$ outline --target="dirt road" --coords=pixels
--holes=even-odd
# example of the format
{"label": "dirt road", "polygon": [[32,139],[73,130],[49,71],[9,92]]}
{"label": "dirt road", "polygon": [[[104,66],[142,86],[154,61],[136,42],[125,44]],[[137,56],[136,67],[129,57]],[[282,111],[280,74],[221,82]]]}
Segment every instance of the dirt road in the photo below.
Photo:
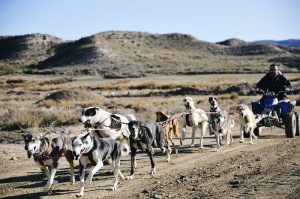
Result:
{"label": "dirt road", "polygon": [[[105,166],[95,176],[92,185],[85,190],[83,198],[208,198],[300,198],[300,136],[293,139],[285,138],[283,130],[270,131],[270,129],[265,129],[261,137],[250,146],[248,139],[244,144],[239,143],[239,139],[236,132],[233,145],[227,147],[223,146],[220,152],[214,152],[215,139],[207,136],[204,141],[205,148],[200,150],[197,146],[193,148],[187,147],[191,140],[185,139],[185,146],[178,149],[180,153],[171,155],[171,163],[166,163],[166,157],[158,151],[155,154],[157,173],[155,179],[149,175],[150,165],[148,157],[140,152],[137,157],[138,165],[137,174],[134,179],[130,181],[120,182],[119,187],[115,192],[110,190],[113,180],[110,166]],[[53,193],[49,196],[41,191],[46,182],[32,160],[27,159],[23,144],[0,144],[0,198],[65,198],[76,198],[76,194],[79,190],[78,175],[76,185],[69,185],[68,165],[64,159],[60,166],[56,178],[58,182],[53,187]],[[122,157],[121,169],[124,175],[128,175],[130,168],[129,157]],[[77,167],[76,174],[79,172]]]}

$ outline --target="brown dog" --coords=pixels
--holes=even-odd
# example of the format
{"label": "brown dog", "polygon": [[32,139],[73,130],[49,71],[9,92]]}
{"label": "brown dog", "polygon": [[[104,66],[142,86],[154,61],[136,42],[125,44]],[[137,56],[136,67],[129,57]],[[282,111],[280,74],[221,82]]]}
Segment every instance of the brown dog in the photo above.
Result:
{"label": "brown dog", "polygon": [[164,122],[162,125],[164,133],[164,138],[167,143],[172,144],[173,148],[175,145],[172,139],[172,132],[180,141],[180,145],[183,146],[183,142],[181,137],[179,133],[179,122],[176,118],[169,121],[166,120],[168,120],[170,116],[164,111],[159,111],[161,112],[156,112],[156,122]]}

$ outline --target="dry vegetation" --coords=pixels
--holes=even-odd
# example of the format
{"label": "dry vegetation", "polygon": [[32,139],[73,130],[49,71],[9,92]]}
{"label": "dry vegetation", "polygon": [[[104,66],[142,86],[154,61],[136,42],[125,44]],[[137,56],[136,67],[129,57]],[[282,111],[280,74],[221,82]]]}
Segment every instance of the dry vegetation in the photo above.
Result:
{"label": "dry vegetation", "polygon": [[[251,90],[266,70],[270,62],[281,63],[281,70],[292,83],[294,90],[289,98],[297,101],[296,111],[300,112],[300,80],[299,76],[300,66],[300,47],[290,48],[266,44],[251,43],[235,39],[214,44],[196,39],[192,36],[177,33],[160,35],[138,32],[116,32],[112,31],[97,34],[74,41],[65,41],[49,35],[36,34],[12,37],[0,37],[0,134],[1,152],[6,155],[0,156],[2,179],[0,186],[0,195],[8,193],[8,197],[18,194],[17,198],[33,198],[42,195],[35,190],[39,185],[31,183],[37,180],[35,175],[28,176],[29,161],[20,154],[24,147],[15,143],[22,143],[21,135],[25,132],[37,134],[49,128],[64,127],[78,131],[84,128],[78,121],[83,107],[98,106],[112,113],[133,114],[143,122],[155,120],[155,112],[165,110],[170,114],[183,112],[182,99],[185,95],[192,96],[198,107],[209,111],[208,96],[217,96],[220,106],[228,111],[235,112],[237,105],[241,103],[250,104],[250,100],[261,98]],[[226,196],[233,198],[237,196],[254,198],[262,187],[256,187],[258,181],[265,182],[266,188],[270,183],[269,175],[281,183],[263,193],[284,196],[297,188],[297,172],[291,169],[299,167],[296,144],[279,139],[268,139],[264,137],[251,147],[234,144],[233,148],[226,148],[228,156],[208,153],[207,157],[202,155],[210,149],[201,152],[196,149],[184,148],[174,160],[178,164],[169,164],[161,170],[161,184],[154,179],[132,181],[136,186],[129,185],[121,190],[123,198],[144,198],[155,197],[156,193],[166,193],[169,198],[190,198],[215,197],[224,198],[224,190]],[[238,172],[243,171],[245,186],[235,192],[227,185],[235,174],[238,168]],[[270,173],[256,178],[252,173],[258,171],[256,166],[265,156],[271,160],[265,160],[265,167],[258,172]],[[283,185],[294,184],[283,192],[276,188]],[[281,179],[277,175],[290,174],[292,170],[294,177]],[[148,162],[143,161],[141,165],[145,173]],[[98,197],[99,193],[86,192],[93,198]],[[66,198],[65,191],[53,196]],[[250,193],[239,193],[250,186]],[[12,173],[16,175],[22,174],[23,178],[11,177]],[[17,156],[16,161],[9,159],[12,155]],[[221,163],[223,171],[216,171]],[[270,142],[274,148],[265,148]],[[204,167],[212,173],[202,172]],[[106,193],[106,198],[112,198],[110,193]],[[286,163],[287,169],[281,166]],[[139,185],[144,185],[148,183],[146,188]],[[163,165],[162,160],[157,165]],[[270,170],[270,165],[276,167]],[[135,186],[135,192],[130,191]],[[300,195],[293,191],[293,195]],[[245,151],[253,153],[248,155]],[[214,182],[215,178],[220,182]],[[199,197],[194,194],[200,193]],[[280,147],[280,152],[276,151]]]}
{"label": "dry vegetation", "polygon": [[[133,113],[142,121],[155,121],[155,111],[160,110],[165,110],[171,113],[181,112],[183,108],[181,100],[183,95],[192,95],[198,106],[208,111],[207,95],[214,95],[218,97],[220,104],[228,110],[233,111],[238,103],[250,103],[249,90],[262,75],[227,75],[195,75],[189,76],[185,75],[167,76],[148,76],[143,78],[133,79],[113,79],[109,80],[98,77],[80,77],[24,76],[6,76],[1,79],[1,96],[0,113],[1,129],[7,131],[30,128],[43,128],[50,125],[59,126],[65,126],[77,124],[82,108],[90,106],[99,106],[114,113],[120,113],[124,114]],[[287,77],[292,81],[295,91],[299,92],[300,79],[297,74],[287,74]],[[299,105],[299,95],[294,95],[290,98],[297,99]],[[240,88],[240,90],[231,90],[227,88]],[[260,96],[254,96],[250,98],[257,98]],[[247,85],[243,89],[241,85]],[[246,93],[242,96],[240,93]]]}

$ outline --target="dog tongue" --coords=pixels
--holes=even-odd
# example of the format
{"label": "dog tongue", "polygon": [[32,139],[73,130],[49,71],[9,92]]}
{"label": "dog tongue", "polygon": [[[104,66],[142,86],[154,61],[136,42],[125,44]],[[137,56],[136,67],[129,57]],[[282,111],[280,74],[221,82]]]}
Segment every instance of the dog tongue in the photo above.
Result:
{"label": "dog tongue", "polygon": [[86,121],[84,127],[87,128],[91,128],[92,127],[91,123],[87,122]]}

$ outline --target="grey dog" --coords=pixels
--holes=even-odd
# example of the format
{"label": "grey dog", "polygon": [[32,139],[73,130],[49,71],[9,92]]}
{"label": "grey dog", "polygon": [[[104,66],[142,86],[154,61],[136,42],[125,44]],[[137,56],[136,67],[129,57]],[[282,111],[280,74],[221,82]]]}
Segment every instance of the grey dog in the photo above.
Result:
{"label": "grey dog", "polygon": [[225,136],[225,141],[226,145],[230,144],[232,141],[232,130],[231,130],[234,124],[229,115],[227,111],[223,110],[212,115],[212,120],[211,118],[212,126],[212,130],[216,137],[217,145],[217,150],[215,151],[219,151],[220,145],[220,136],[223,135]]}
{"label": "grey dog", "polygon": [[48,179],[46,186],[44,187],[44,191],[51,195],[52,187],[60,158],[63,154],[65,156],[70,165],[70,183],[73,184],[75,183],[74,170],[74,166],[73,162],[74,158],[72,153],[71,140],[69,132],[62,130],[58,131],[52,131],[47,133],[43,136],[39,138],[34,138],[30,135],[24,136],[25,146],[25,150],[27,150],[28,158],[33,157],[36,164],[40,168],[43,173]]}

